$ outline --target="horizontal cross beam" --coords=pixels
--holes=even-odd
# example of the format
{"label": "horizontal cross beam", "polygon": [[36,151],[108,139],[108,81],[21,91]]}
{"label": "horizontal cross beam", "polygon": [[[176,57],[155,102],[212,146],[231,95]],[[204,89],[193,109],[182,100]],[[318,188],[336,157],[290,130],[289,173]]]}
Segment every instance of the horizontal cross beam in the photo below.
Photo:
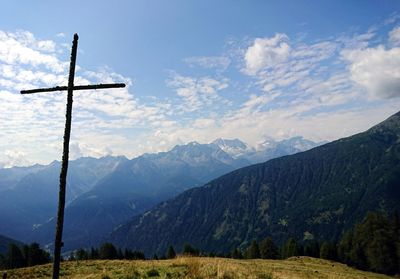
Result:
{"label": "horizontal cross beam", "polygon": [[[86,85],[81,85],[73,86],[73,90],[90,90],[94,89],[94,90],[98,89],[117,88],[121,88],[125,87],[125,83],[117,83],[113,84],[106,84]],[[55,86],[57,87],[48,88],[44,88],[28,90],[23,90],[19,93],[24,94],[43,93],[43,92],[64,91],[68,90],[68,86]]]}

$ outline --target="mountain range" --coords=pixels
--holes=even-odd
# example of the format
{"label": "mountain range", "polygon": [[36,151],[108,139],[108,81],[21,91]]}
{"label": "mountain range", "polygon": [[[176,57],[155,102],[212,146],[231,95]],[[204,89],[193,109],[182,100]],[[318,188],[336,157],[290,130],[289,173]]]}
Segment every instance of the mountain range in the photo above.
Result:
{"label": "mountain range", "polygon": [[[59,162],[55,161],[50,164],[45,166],[37,165],[31,167],[19,168],[1,169],[0,185],[3,185],[3,189],[0,193],[2,200],[0,204],[0,233],[18,240],[27,241],[32,229],[44,223],[54,216],[58,200],[58,189],[60,166]],[[67,196],[67,204],[82,194],[90,189],[100,180],[115,168],[118,164],[127,159],[123,157],[105,157],[100,160],[92,158],[81,158],[70,163],[68,175]]]}
{"label": "mountain range", "polygon": [[179,249],[188,242],[203,251],[218,253],[225,253],[236,247],[245,248],[253,239],[260,240],[269,236],[279,243],[291,237],[304,241],[315,239],[320,240],[336,240],[345,231],[361,220],[368,211],[380,211],[388,214],[400,209],[400,112],[381,123],[362,133],[325,144],[307,151],[288,156],[281,157],[233,171],[207,183],[203,186],[188,190],[174,198],[159,204],[151,210],[135,217],[129,222],[115,229],[108,239],[118,246],[144,251],[147,255],[164,254],[169,244]]}
{"label": "mountain range", "polygon": [[[66,249],[74,249],[90,245],[97,245],[99,241],[115,227],[120,225],[157,204],[193,187],[200,186],[212,179],[231,171],[256,162],[301,151],[319,145],[299,137],[278,142],[269,140],[270,145],[253,148],[237,139],[233,140],[219,139],[209,144],[201,144],[194,142],[184,145],[175,146],[171,151],[154,154],[144,154],[129,161],[126,157],[81,158],[70,162],[67,190],[67,204],[65,214],[64,241]],[[47,246],[52,246],[55,224],[54,215],[56,211],[60,163],[56,161],[48,165],[37,165],[30,167],[18,167],[7,169],[0,169],[0,193],[6,202],[0,204],[0,233],[26,242],[37,241]]]}

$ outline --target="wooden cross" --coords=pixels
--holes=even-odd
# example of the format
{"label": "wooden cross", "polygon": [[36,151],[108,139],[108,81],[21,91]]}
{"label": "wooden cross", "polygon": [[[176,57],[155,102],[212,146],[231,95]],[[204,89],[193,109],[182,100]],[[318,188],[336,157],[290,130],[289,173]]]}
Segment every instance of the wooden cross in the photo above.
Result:
{"label": "wooden cross", "polygon": [[64,135],[63,150],[62,163],[60,175],[59,201],[58,206],[56,232],[54,246],[53,279],[58,279],[59,277],[61,250],[63,245],[62,241],[62,237],[64,217],[66,182],[68,166],[69,150],[69,145],[71,129],[72,108],[73,98],[73,91],[76,90],[102,89],[109,88],[120,88],[125,87],[125,83],[88,85],[74,86],[75,67],[78,41],[78,35],[74,34],[71,53],[69,75],[68,82],[68,86],[58,86],[51,88],[45,88],[29,90],[22,90],[20,94],[27,94],[57,91],[67,91],[68,93],[66,109],[66,121]]}

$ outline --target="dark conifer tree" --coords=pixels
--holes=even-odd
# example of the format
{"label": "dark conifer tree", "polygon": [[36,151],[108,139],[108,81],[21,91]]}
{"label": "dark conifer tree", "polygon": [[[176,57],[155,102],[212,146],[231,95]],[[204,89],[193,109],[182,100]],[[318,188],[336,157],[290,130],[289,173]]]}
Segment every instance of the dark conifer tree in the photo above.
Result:
{"label": "dark conifer tree", "polygon": [[144,260],[146,259],[144,253],[140,251],[134,251],[132,252],[133,256],[133,259],[138,260]]}
{"label": "dark conifer tree", "polygon": [[11,269],[16,268],[24,267],[26,263],[26,261],[21,250],[18,246],[14,244],[10,244],[8,248],[7,257],[6,255],[7,264],[7,268]]}
{"label": "dark conifer tree", "polygon": [[132,251],[128,250],[130,249],[125,248],[124,253],[124,259],[129,259],[127,260],[133,259],[133,255]]}
{"label": "dark conifer tree", "polygon": [[231,258],[236,259],[243,259],[243,257],[242,252],[237,248],[235,248],[231,251],[230,256]]}
{"label": "dark conifer tree", "polygon": [[0,256],[0,268],[5,269],[6,267],[6,262],[5,258],[1,253]]}
{"label": "dark conifer tree", "polygon": [[90,251],[89,258],[92,259],[99,259],[99,253],[98,249],[92,247]]}
{"label": "dark conifer tree", "polygon": [[31,266],[43,264],[51,262],[50,261],[50,257],[49,253],[40,248],[40,247],[38,243],[33,243],[29,246],[28,250],[29,252],[27,256],[26,255],[27,266]]}
{"label": "dark conifer tree", "polygon": [[195,248],[190,245],[191,244],[185,243],[183,247],[183,254],[185,255],[198,256],[200,254],[198,249]]}
{"label": "dark conifer tree", "polygon": [[84,249],[81,248],[77,250],[75,254],[76,255],[76,259],[79,260],[87,260],[89,257],[89,253]]}
{"label": "dark conifer tree", "polygon": [[114,246],[113,244],[109,243],[105,243],[103,244],[102,244],[99,250],[99,257],[102,259],[116,259],[118,254],[117,250]]}
{"label": "dark conifer tree", "polygon": [[117,258],[121,260],[122,259],[124,258],[124,254],[120,248],[117,250]]}
{"label": "dark conifer tree", "polygon": [[361,269],[366,270],[368,269],[368,265],[365,253],[365,248],[367,244],[371,240],[369,236],[370,233],[365,226],[363,226],[360,224],[356,224],[354,231],[352,245],[352,249],[350,250],[349,257],[351,262],[357,267]]}
{"label": "dark conifer tree", "polygon": [[369,270],[381,273],[391,274],[395,274],[399,272],[399,236],[397,227],[398,221],[396,215],[390,221],[385,215],[374,213],[368,213],[361,224],[356,224],[354,231],[346,232],[340,241],[337,249],[339,260],[350,265],[352,265],[360,269]]}
{"label": "dark conifer tree", "polygon": [[167,260],[168,259],[172,259],[176,257],[176,253],[172,245],[171,244],[168,248],[166,255]]}
{"label": "dark conifer tree", "polygon": [[320,248],[320,258],[330,260],[337,260],[337,248],[335,244],[330,242],[323,242]]}
{"label": "dark conifer tree", "polygon": [[350,265],[354,265],[354,264],[351,259],[351,255],[350,254],[352,250],[353,240],[353,232],[354,231],[350,230],[346,232],[345,232],[338,244],[338,252],[337,250],[338,257],[341,262],[346,263]]}
{"label": "dark conifer tree", "polygon": [[260,258],[260,249],[258,244],[256,240],[253,240],[250,245],[246,250],[244,254],[244,257],[247,259],[256,259]]}
{"label": "dark conifer tree", "polygon": [[304,246],[304,255],[307,256],[317,258],[320,256],[320,247],[318,242],[314,240],[310,240],[312,241],[307,241]]}
{"label": "dark conifer tree", "polygon": [[266,259],[277,259],[279,256],[278,248],[277,247],[274,243],[271,237],[268,237],[266,238],[260,242],[260,254],[261,258]]}
{"label": "dark conifer tree", "polygon": [[299,247],[297,243],[293,238],[289,238],[283,246],[282,245],[281,251],[281,255],[283,259],[285,259],[294,256],[298,256],[300,255],[300,251]]}

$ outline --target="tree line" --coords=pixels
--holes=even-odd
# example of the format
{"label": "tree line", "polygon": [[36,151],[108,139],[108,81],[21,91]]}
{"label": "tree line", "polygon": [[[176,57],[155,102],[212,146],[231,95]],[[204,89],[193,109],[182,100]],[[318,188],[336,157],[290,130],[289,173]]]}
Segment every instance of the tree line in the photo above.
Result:
{"label": "tree line", "polygon": [[[295,256],[307,256],[336,261],[364,270],[387,274],[389,275],[400,274],[400,218],[396,211],[390,218],[384,214],[369,212],[365,217],[362,222],[358,223],[351,229],[345,232],[338,241],[326,241],[320,242],[315,240],[297,241],[291,237],[280,246],[276,245],[271,237],[267,237],[260,241],[253,240],[245,249],[235,248],[228,254],[223,254],[203,253],[188,244],[184,245],[182,253],[190,255],[228,257],[238,259],[284,259]],[[167,257],[176,254],[171,245],[167,252]],[[169,253],[172,249],[173,253]]]}
{"label": "tree line", "polygon": [[82,248],[75,251],[71,252],[67,258],[69,260],[87,260],[104,259],[108,259],[112,260],[115,259],[138,260],[144,260],[145,256],[143,252],[127,249],[123,249],[117,248],[111,243],[104,243],[98,248],[93,248],[93,246],[90,250],[82,249]]}
{"label": "tree line", "polygon": [[[351,229],[344,233],[340,240],[335,242],[319,242],[315,240],[299,241],[291,238],[278,247],[270,236],[260,241],[253,240],[245,249],[235,248],[228,254],[222,254],[204,253],[186,242],[181,249],[183,255],[217,257],[228,257],[238,259],[284,259],[295,256],[307,256],[342,262],[359,269],[392,275],[400,273],[400,219],[397,213],[390,217],[377,213],[368,213],[362,222],[357,224]],[[49,253],[41,249],[37,243],[20,247],[10,243],[8,251],[5,255],[0,255],[0,268],[10,269],[48,263],[51,261]],[[80,249],[70,253],[66,260],[114,259],[139,260],[146,260],[144,252],[127,249],[122,250],[116,247],[111,243],[104,243],[98,248],[92,248],[88,250]],[[173,259],[178,255],[171,244],[163,255],[154,254],[152,259]]]}
{"label": "tree line", "polygon": [[400,273],[400,219],[397,213],[393,214],[390,218],[383,214],[375,213],[368,213],[362,222],[357,224],[351,229],[344,233],[340,240],[336,242],[325,242],[312,241],[298,242],[292,238],[288,239],[281,247],[276,246],[272,238],[268,237],[260,242],[253,240],[249,246],[243,251],[237,248],[232,250],[230,257],[235,258],[254,259],[258,258],[267,259],[285,259],[294,256],[307,256],[337,261],[341,262],[359,269],[392,275]]}
{"label": "tree line", "polygon": [[[126,249],[123,250],[114,246],[112,243],[104,243],[98,248],[92,248],[88,250],[84,249],[79,249],[70,253],[66,260],[85,260],[104,259],[113,260],[117,259],[122,260],[146,260],[145,254],[141,251]],[[159,260],[168,259],[174,259],[177,255],[173,246],[171,244],[167,250],[165,254],[161,255],[154,254],[151,259]],[[199,256],[201,255],[200,251],[187,243],[183,245],[182,254],[184,255]]]}
{"label": "tree line", "polygon": [[5,269],[11,269],[31,266],[49,263],[51,260],[50,254],[44,250],[40,248],[39,243],[31,243],[33,244],[19,246],[15,244],[9,244],[8,250],[5,255],[0,255],[0,268]]}

